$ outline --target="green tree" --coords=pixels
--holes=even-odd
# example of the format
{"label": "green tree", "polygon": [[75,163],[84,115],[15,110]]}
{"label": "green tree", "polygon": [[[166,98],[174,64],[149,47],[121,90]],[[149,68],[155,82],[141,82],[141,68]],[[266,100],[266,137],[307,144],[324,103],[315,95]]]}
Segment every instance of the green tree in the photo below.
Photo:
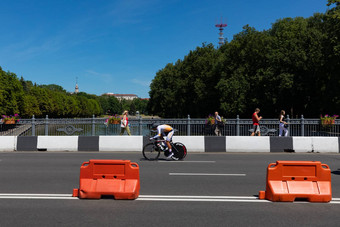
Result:
{"label": "green tree", "polygon": [[178,60],[175,64],[168,64],[162,69],[158,71],[150,86],[148,109],[150,113],[166,117],[185,117],[187,113],[194,117],[204,117],[218,109],[224,116],[234,117],[239,114],[243,117],[249,117],[256,107],[260,107],[264,117],[276,117],[281,109],[285,109],[287,113],[293,116],[303,114],[307,117],[317,117],[322,113],[339,113],[340,109],[340,74],[340,58],[340,0],[329,0],[328,4],[334,6],[324,14],[318,13],[308,18],[284,18],[276,21],[269,30],[259,31],[246,24],[240,33],[236,34],[231,42],[226,42],[221,48],[216,49],[210,44],[205,44],[188,53],[182,60]]}
{"label": "green tree", "polygon": [[20,82],[15,74],[10,72],[4,72],[0,66],[0,113],[3,114],[10,114],[19,113],[19,109],[23,102],[24,97],[24,93],[23,88]]}

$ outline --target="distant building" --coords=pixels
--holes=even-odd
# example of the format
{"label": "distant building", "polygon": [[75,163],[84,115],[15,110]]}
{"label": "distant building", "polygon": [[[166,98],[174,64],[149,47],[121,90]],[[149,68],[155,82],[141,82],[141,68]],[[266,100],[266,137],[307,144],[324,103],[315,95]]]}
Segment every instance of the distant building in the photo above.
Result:
{"label": "distant building", "polygon": [[108,93],[103,94],[108,96],[112,96],[116,97],[119,100],[132,100],[136,98],[138,98],[138,96],[134,94],[120,94]]}
{"label": "distant building", "polygon": [[134,100],[132,99],[138,98],[138,96],[134,94],[114,94],[113,96],[117,98],[119,100],[125,99],[126,100]]}

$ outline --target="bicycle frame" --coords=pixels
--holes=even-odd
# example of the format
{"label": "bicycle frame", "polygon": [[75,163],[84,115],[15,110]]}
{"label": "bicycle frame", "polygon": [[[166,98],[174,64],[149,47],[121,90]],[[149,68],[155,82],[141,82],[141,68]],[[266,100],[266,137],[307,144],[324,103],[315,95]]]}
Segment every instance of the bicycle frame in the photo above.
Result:
{"label": "bicycle frame", "polygon": [[[161,144],[163,142],[165,145],[167,150],[168,148],[168,147],[166,143],[167,141],[164,139],[156,139],[158,140],[154,140],[154,143],[157,147],[157,144]],[[170,144],[172,148],[176,149],[177,150],[175,147],[173,142],[171,141],[169,141]]]}

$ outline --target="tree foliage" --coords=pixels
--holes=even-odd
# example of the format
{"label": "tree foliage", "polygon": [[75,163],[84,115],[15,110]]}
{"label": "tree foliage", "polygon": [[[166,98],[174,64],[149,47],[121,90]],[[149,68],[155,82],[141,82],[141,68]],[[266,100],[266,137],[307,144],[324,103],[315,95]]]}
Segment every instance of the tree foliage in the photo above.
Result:
{"label": "tree foliage", "polygon": [[174,64],[168,64],[162,69],[158,71],[150,86],[150,100],[148,108],[151,113],[166,117],[184,117],[188,114],[194,117],[204,117],[218,109],[224,116],[234,117],[238,114],[244,117],[248,117],[256,107],[260,107],[262,116],[276,117],[281,109],[285,109],[287,113],[293,116],[303,114],[307,117],[317,117],[323,113],[333,114],[340,112],[340,17],[338,17],[340,10],[340,0],[328,0],[329,4],[335,6],[324,13],[317,13],[308,18],[297,17],[277,20],[268,30],[258,31],[247,24],[240,33],[236,34],[231,42],[226,42],[222,47],[217,49],[211,44],[204,44],[189,53],[183,60],[179,60]]}
{"label": "tree foliage", "polygon": [[61,86],[53,84],[47,85],[40,85],[34,84],[30,81],[26,81],[21,77],[19,80],[14,73],[3,71],[0,66],[0,115],[12,115],[17,113],[22,117],[32,117],[33,114],[36,117],[44,117],[47,115],[51,118],[56,118],[65,117],[69,118],[74,117],[91,117],[92,115],[113,114],[121,114],[123,109],[132,110],[129,112],[134,112],[138,110],[142,113],[146,113],[147,101],[138,99],[127,101],[120,101],[111,96],[98,96],[89,94],[82,92],[75,94],[68,93]]}

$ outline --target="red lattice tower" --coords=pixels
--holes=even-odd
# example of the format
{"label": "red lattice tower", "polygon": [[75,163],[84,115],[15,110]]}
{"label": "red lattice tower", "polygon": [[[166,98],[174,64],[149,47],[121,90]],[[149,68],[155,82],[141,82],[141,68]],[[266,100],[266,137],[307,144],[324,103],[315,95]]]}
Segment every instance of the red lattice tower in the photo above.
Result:
{"label": "red lattice tower", "polygon": [[220,24],[216,24],[215,27],[218,27],[220,32],[219,33],[220,37],[219,35],[219,47],[220,47],[224,44],[224,40],[223,33],[224,27],[227,27],[227,24],[225,24],[222,22],[222,18],[221,21],[221,23]]}

